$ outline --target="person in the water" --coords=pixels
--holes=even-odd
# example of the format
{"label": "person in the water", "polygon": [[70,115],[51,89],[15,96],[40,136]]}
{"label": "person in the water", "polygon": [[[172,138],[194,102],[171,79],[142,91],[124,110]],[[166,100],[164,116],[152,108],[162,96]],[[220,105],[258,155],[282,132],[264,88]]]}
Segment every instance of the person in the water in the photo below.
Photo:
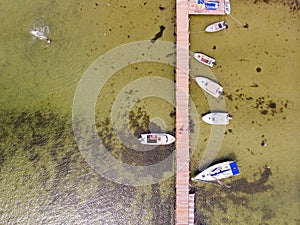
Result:
{"label": "person in the water", "polygon": [[30,33],[35,37],[41,40],[45,40],[49,45],[51,43],[51,39],[47,37],[44,33],[45,32],[43,32],[39,30],[32,29],[31,31],[30,29]]}

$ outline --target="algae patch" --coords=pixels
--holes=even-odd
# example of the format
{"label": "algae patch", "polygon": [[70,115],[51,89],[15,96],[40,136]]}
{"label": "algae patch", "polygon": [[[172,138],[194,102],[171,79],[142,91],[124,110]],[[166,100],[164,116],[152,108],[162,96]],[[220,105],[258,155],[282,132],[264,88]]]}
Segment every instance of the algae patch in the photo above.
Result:
{"label": "algae patch", "polygon": [[[209,223],[209,214],[213,216],[216,212],[221,211],[225,214],[228,212],[228,200],[230,200],[232,204],[238,206],[242,206],[247,209],[254,212],[258,209],[251,207],[248,194],[257,194],[262,192],[266,192],[273,189],[273,185],[267,184],[269,178],[272,174],[270,168],[265,167],[261,174],[260,173],[260,178],[254,181],[249,181],[245,178],[238,179],[231,182],[231,188],[229,189],[220,186],[218,187],[210,185],[205,184],[205,186],[196,183],[194,187],[194,191],[196,192],[196,205],[202,206],[196,212],[196,224],[205,224]],[[264,218],[270,218],[276,215],[271,216],[268,210],[264,209],[265,214]],[[233,220],[229,220],[224,218],[223,222],[230,223],[237,223]],[[217,207],[219,210],[215,211]]]}
{"label": "algae patch", "polygon": [[[3,213],[1,218],[4,222],[9,220],[13,223],[31,221],[38,223],[51,223],[51,221],[61,221],[61,215],[67,215],[64,222],[75,221],[83,225],[87,221],[110,221],[114,224],[120,224],[125,221],[135,224],[137,220],[150,222],[159,217],[157,224],[166,224],[173,220],[173,213],[170,214],[174,206],[174,192],[161,192],[165,189],[173,190],[174,182],[166,182],[161,186],[157,184],[144,189],[126,186],[112,182],[95,173],[78,150],[68,117],[57,114],[49,109],[42,109],[36,112],[24,111],[2,111],[0,117],[0,125],[1,129],[0,136],[0,181],[0,189],[4,196],[0,205]],[[110,145],[108,134],[106,144]]]}

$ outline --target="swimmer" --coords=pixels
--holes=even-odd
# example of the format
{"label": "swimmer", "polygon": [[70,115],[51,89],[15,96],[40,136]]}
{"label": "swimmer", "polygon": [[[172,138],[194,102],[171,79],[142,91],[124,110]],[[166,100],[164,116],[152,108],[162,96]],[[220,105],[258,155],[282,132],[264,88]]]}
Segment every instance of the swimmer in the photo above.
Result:
{"label": "swimmer", "polygon": [[41,40],[45,40],[49,45],[51,43],[51,39],[50,39],[45,35],[44,34],[44,33],[38,30],[31,29],[30,32],[33,36]]}

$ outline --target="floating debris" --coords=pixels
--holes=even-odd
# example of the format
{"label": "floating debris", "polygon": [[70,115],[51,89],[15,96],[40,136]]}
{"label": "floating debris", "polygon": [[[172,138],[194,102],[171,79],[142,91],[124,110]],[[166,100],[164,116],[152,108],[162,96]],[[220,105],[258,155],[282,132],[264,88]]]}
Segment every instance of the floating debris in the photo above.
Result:
{"label": "floating debris", "polygon": [[49,38],[50,30],[49,25],[47,25],[43,17],[35,21],[30,29],[30,34],[34,36],[34,37],[47,42],[47,43],[51,43],[51,39]]}

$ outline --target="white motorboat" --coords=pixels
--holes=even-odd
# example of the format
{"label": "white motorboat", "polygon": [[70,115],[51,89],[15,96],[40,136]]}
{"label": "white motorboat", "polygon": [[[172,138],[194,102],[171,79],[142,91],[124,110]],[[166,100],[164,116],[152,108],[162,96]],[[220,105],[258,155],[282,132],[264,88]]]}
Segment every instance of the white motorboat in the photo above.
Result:
{"label": "white motorboat", "polygon": [[192,180],[197,181],[219,181],[217,180],[228,178],[239,174],[239,169],[237,163],[234,161],[225,161],[227,162],[219,163],[209,167],[194,177]]}
{"label": "white motorboat", "polygon": [[206,27],[205,31],[208,32],[215,32],[220,31],[227,28],[227,23],[224,21],[218,21],[220,22],[216,22]]}
{"label": "white motorboat", "polygon": [[230,1],[229,0],[225,0],[224,2],[225,10],[225,14],[230,15],[231,11]]}
{"label": "white motorboat", "polygon": [[209,124],[220,125],[224,125],[229,123],[229,119],[230,121],[232,118],[228,113],[224,112],[211,112],[213,113],[209,113],[203,116],[202,115],[202,120],[207,123]]}
{"label": "white motorboat", "polygon": [[198,61],[202,63],[211,67],[213,67],[213,66],[215,63],[215,59],[212,58],[202,53],[194,53],[194,58]]}
{"label": "white motorboat", "polygon": [[164,133],[152,133],[148,134],[141,134],[141,138],[139,138],[139,140],[141,144],[150,145],[168,145],[174,142],[175,142],[175,137],[172,136],[172,135]]}
{"label": "white motorboat", "polygon": [[204,77],[198,76],[200,77],[195,77],[195,79],[198,85],[205,91],[211,95],[217,98],[222,94],[223,87],[217,83],[205,77]]}

